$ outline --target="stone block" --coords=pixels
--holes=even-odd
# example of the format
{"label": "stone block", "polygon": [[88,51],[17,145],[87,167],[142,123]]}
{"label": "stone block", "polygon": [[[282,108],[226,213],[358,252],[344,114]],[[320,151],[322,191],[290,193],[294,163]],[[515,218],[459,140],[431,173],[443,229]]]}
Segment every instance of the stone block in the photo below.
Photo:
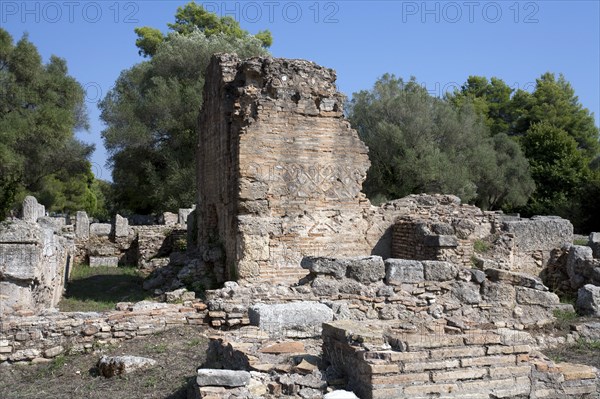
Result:
{"label": "stone block", "polygon": [[113,267],[118,267],[119,258],[117,257],[105,256],[90,256],[89,259],[89,263],[90,267],[98,267],[102,266]]}
{"label": "stone block", "polygon": [[241,370],[208,369],[200,368],[197,372],[197,376],[196,381],[199,386],[210,386],[231,387],[229,388],[246,386],[250,383],[251,375],[249,372]]}
{"label": "stone block", "polygon": [[194,208],[180,208],[178,211],[178,224],[181,225],[187,226],[187,223],[189,215],[193,212]]}
{"label": "stone block", "polygon": [[428,235],[423,238],[423,245],[430,247],[458,247],[458,242],[457,238],[453,235]]}
{"label": "stone block", "polygon": [[558,296],[554,293],[536,290],[531,288],[521,287],[515,287],[516,291],[516,299],[518,304],[525,305],[539,305],[545,307],[552,307],[559,304],[560,300]]}
{"label": "stone block", "polygon": [[112,229],[112,225],[108,223],[92,223],[90,226],[89,230],[89,234],[92,236],[104,236],[108,237],[110,234]]}
{"label": "stone block", "polygon": [[424,270],[422,262],[413,260],[409,260],[389,258],[385,260],[386,274],[386,283],[392,285],[398,285],[406,283],[419,283],[424,281]]}
{"label": "stone block", "polygon": [[480,286],[476,284],[469,282],[457,281],[452,284],[451,296],[455,298],[461,302],[467,304],[479,304],[482,300],[479,290]]}
{"label": "stone block", "polygon": [[368,257],[363,257],[347,258],[347,264],[346,276],[359,282],[364,284],[368,284],[372,282],[376,282],[384,279],[385,275],[385,265],[383,259],[379,256],[370,256]]}
{"label": "stone block", "polygon": [[432,372],[432,378],[433,382],[439,383],[440,382],[448,382],[460,380],[466,380],[481,379],[487,376],[488,372],[486,368],[476,368],[472,369],[462,369],[458,370],[448,371]]}
{"label": "stone block", "polygon": [[548,291],[548,289],[543,283],[540,278],[536,277],[523,273],[511,272],[506,270],[498,269],[486,269],[485,272],[488,279],[494,282],[501,282],[517,286],[525,287],[543,291]]}
{"label": "stone block", "polygon": [[75,229],[76,237],[79,239],[85,240],[89,238],[90,230],[90,225],[88,216],[85,211],[78,211],[76,215]]}
{"label": "stone block", "polygon": [[165,212],[160,215],[159,220],[159,224],[163,225],[172,226],[176,225],[178,222],[179,218],[178,214],[177,214],[170,212]]}
{"label": "stone block", "polygon": [[305,256],[301,262],[301,267],[308,270],[312,273],[317,275],[321,274],[334,276],[339,279],[343,278],[346,274],[347,268],[348,266],[347,259],[343,258],[331,258],[323,257]]}
{"label": "stone block", "polygon": [[128,219],[123,217],[118,214],[115,215],[114,226],[114,236],[117,237],[127,237],[129,234],[129,226]]}
{"label": "stone block", "polygon": [[514,235],[514,243],[519,253],[524,253],[537,250],[549,251],[556,248],[561,248],[563,245],[572,243],[573,239],[573,225],[567,220],[559,217],[547,216],[535,216],[530,219],[508,220],[504,221],[502,227],[503,230]]}
{"label": "stone block", "polygon": [[502,365],[516,365],[516,355],[497,355],[495,356],[489,356],[469,358],[465,358],[460,360],[462,367],[477,367],[481,366]]}
{"label": "stone block", "polygon": [[454,280],[458,274],[458,268],[453,264],[449,262],[441,261],[422,261],[423,268],[424,272],[424,276],[425,280],[430,281],[443,281]]}
{"label": "stone block", "polygon": [[587,284],[579,289],[577,297],[576,306],[577,309],[580,314],[599,317],[600,315],[600,287],[589,284]]}
{"label": "stone block", "polygon": [[272,305],[264,304],[257,304],[250,307],[248,311],[249,318],[252,325],[257,326],[262,330],[276,336],[292,336],[305,337],[318,336],[321,334],[322,324],[333,320],[333,311],[326,305],[316,302],[306,301],[304,302],[296,302],[284,304],[276,304]]}
{"label": "stone block", "polygon": [[136,370],[148,368],[153,366],[157,363],[155,360],[147,358],[134,356],[116,356],[112,357],[108,356],[102,356],[97,365],[100,374],[108,378],[119,375],[126,374],[136,371]]}
{"label": "stone block", "polygon": [[35,223],[41,217],[45,216],[45,209],[43,205],[39,204],[36,198],[32,196],[27,196],[24,200],[22,206],[22,213],[24,221],[31,222]]}

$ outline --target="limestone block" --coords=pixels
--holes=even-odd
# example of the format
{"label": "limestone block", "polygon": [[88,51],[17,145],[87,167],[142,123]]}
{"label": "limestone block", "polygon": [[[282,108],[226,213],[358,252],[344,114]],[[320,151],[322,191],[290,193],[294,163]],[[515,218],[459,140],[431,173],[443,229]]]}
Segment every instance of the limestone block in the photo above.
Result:
{"label": "limestone block", "polygon": [[341,258],[335,258],[319,257],[307,256],[302,259],[301,263],[301,267],[308,270],[313,274],[317,274],[331,275],[340,279],[346,275],[347,263],[345,259]]}
{"label": "limestone block", "polygon": [[90,255],[89,260],[90,267],[98,267],[102,266],[113,267],[118,267],[119,258],[118,257],[108,256],[91,256]]}
{"label": "limestone block", "polygon": [[516,291],[516,299],[518,304],[525,305],[538,305],[546,307],[551,307],[560,303],[559,297],[555,294],[550,292],[546,292],[524,287],[515,287]]}
{"label": "limestone block", "polygon": [[588,284],[578,290],[578,293],[576,305],[578,312],[584,315],[600,316],[600,287]]}
{"label": "limestone block", "polygon": [[178,214],[177,214],[170,212],[165,212],[160,216],[159,220],[159,224],[170,226],[176,225],[178,222],[179,218]]}
{"label": "limestone block", "polygon": [[195,208],[180,208],[178,211],[178,224],[183,225],[187,225],[188,218],[191,212],[192,213],[194,209]]}
{"label": "limestone block", "polygon": [[90,232],[90,225],[88,216],[85,211],[78,211],[76,215],[76,224],[75,229],[76,237],[80,239],[88,239]]}
{"label": "limestone block", "polygon": [[506,232],[514,234],[514,242],[519,252],[522,253],[537,250],[550,250],[562,247],[563,245],[572,243],[573,239],[573,225],[567,220],[559,217],[547,216],[535,216],[530,219],[508,220],[504,221],[502,228]]}
{"label": "limestone block", "polygon": [[347,258],[347,265],[346,276],[359,282],[365,284],[382,280],[385,276],[385,265],[383,259],[379,256],[371,256],[367,257],[363,257]]}
{"label": "limestone block", "polygon": [[127,219],[123,217],[118,214],[115,215],[114,226],[114,236],[117,237],[127,237],[129,234],[129,224]]}
{"label": "limestone block", "polygon": [[501,282],[518,286],[526,287],[535,289],[543,291],[548,291],[548,289],[543,283],[540,278],[536,277],[523,273],[510,272],[505,270],[497,269],[486,269],[485,272],[488,279],[494,282]]}
{"label": "limestone block", "polygon": [[198,369],[196,381],[199,386],[211,386],[234,387],[239,387],[248,385],[252,376],[249,372],[241,370],[208,369]]}
{"label": "limestone block", "polygon": [[112,225],[108,223],[92,223],[89,228],[89,234],[92,236],[109,236],[111,232],[112,228]]}
{"label": "limestone block", "polygon": [[29,222],[37,222],[38,218],[45,216],[45,208],[39,204],[36,198],[32,196],[26,196],[23,202],[22,207],[23,220]]}
{"label": "limestone block", "polygon": [[303,337],[310,336],[317,336],[321,334],[322,323],[332,321],[333,319],[333,311],[328,306],[317,302],[306,301],[283,304],[276,304],[272,305],[262,304],[257,304],[250,307],[248,311],[249,318],[252,325],[257,326],[262,330],[274,335],[294,336],[296,334]]}
{"label": "limestone block", "polygon": [[458,242],[457,238],[453,235],[428,235],[423,238],[423,245],[430,247],[458,247]]}
{"label": "limestone block", "polygon": [[443,281],[454,280],[458,274],[458,270],[456,266],[450,262],[440,261],[422,261],[424,272],[424,276],[425,280],[430,281]]}
{"label": "limestone block", "polygon": [[97,365],[101,375],[108,378],[118,375],[126,374],[142,369],[154,366],[157,362],[155,360],[147,358],[134,356],[116,356],[112,357],[106,356],[102,356]]}
{"label": "limestone block", "polygon": [[479,290],[479,285],[470,282],[458,281],[452,284],[452,297],[457,298],[460,302],[468,304],[475,304],[480,303],[482,299]]}
{"label": "limestone block", "polygon": [[413,260],[409,260],[389,258],[385,260],[386,274],[386,283],[393,285],[399,285],[405,283],[418,283],[424,281],[424,270],[422,262]]}

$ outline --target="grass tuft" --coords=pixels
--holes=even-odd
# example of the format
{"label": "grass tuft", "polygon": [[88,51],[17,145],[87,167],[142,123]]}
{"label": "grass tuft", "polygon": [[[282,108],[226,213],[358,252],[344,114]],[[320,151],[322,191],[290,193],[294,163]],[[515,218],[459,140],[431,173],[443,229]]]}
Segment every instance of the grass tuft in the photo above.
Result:
{"label": "grass tuft", "polygon": [[72,270],[70,279],[67,285],[66,295],[58,306],[61,311],[100,311],[113,310],[117,302],[135,302],[151,298],[151,295],[142,288],[143,278],[135,267],[90,267],[86,265],[78,265]]}

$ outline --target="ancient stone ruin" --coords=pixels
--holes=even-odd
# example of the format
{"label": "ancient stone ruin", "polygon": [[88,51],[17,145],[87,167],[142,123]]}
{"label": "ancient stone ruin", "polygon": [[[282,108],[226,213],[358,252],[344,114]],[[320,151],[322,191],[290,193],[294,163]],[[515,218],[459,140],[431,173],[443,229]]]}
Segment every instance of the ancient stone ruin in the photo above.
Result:
{"label": "ancient stone ruin", "polygon": [[[368,150],[343,116],[343,97],[335,87],[335,72],[303,60],[260,58],[241,60],[230,54],[214,55],[207,72],[198,146],[198,202],[195,210],[187,209],[149,221],[116,215],[111,224],[91,223],[85,212],[78,212],[74,226],[63,221],[59,233],[40,233],[50,222],[39,215],[43,210],[29,199],[23,211],[31,221],[12,220],[0,233],[0,252],[11,262],[2,264],[0,283],[31,299],[31,312],[4,317],[0,324],[0,362],[17,363],[52,358],[62,353],[91,351],[95,345],[143,336],[186,323],[211,328],[207,360],[188,387],[188,398],[498,398],[600,398],[600,373],[595,367],[551,361],[542,351],[582,340],[600,340],[600,324],[595,318],[574,322],[562,336],[550,333],[557,313],[574,313],[573,305],[560,303],[558,293],[576,295],[579,313],[600,318],[600,235],[593,233],[588,246],[573,246],[573,228],[569,220],[548,216],[525,218],[483,211],[451,195],[427,194],[413,195],[374,207],[360,190],[369,166]],[[63,261],[51,264],[35,250],[44,242],[61,241],[74,259],[99,265],[134,264],[151,274],[144,286],[161,294],[166,302],[119,303],[113,312],[85,314],[37,311],[52,306],[69,272]],[[201,283],[203,299],[184,289],[186,282]],[[101,359],[111,376],[119,359]],[[33,267],[30,277],[18,277],[24,263]],[[175,248],[187,239],[186,248]]]}

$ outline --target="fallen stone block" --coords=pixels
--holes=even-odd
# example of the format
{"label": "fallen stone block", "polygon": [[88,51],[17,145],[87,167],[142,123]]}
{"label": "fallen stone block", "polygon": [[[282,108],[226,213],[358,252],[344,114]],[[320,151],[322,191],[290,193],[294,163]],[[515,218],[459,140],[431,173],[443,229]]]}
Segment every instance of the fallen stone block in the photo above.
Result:
{"label": "fallen stone block", "polygon": [[89,263],[90,267],[99,267],[103,266],[112,267],[118,267],[118,263],[119,261],[118,257],[102,256],[90,256],[89,259]]}
{"label": "fallen stone block", "polygon": [[409,260],[389,258],[385,260],[386,274],[386,283],[393,285],[399,285],[405,283],[418,283],[424,281],[424,270],[422,262],[413,260]]}
{"label": "fallen stone block", "polygon": [[600,287],[588,284],[578,290],[577,302],[576,303],[577,310],[583,315],[600,316]]}
{"label": "fallen stone block", "polygon": [[230,388],[246,386],[250,383],[251,375],[249,372],[241,370],[206,369],[198,369],[196,381],[198,386],[209,386],[232,387]]}
{"label": "fallen stone block", "polygon": [[347,265],[346,259],[342,258],[335,258],[319,257],[307,256],[302,259],[301,263],[301,267],[308,270],[314,274],[320,274],[331,275],[340,279],[346,275]]}
{"label": "fallen stone block", "polygon": [[111,232],[112,228],[112,225],[108,223],[92,223],[89,227],[89,234],[92,236],[109,236]]}
{"label": "fallen stone block", "polygon": [[102,356],[97,365],[100,374],[108,378],[118,375],[127,374],[137,370],[150,367],[156,365],[156,361],[152,359],[134,356],[118,356],[112,357],[106,356]]}
{"label": "fallen stone block", "polygon": [[485,273],[488,279],[494,282],[502,282],[513,285],[536,289],[542,291],[548,291],[548,289],[543,283],[540,278],[536,277],[523,273],[510,272],[505,270],[497,269],[486,269]]}
{"label": "fallen stone block", "polygon": [[262,330],[267,332],[272,335],[281,336],[290,336],[305,337],[318,336],[321,334],[322,324],[333,320],[333,313],[332,309],[322,303],[306,301],[307,302],[299,302],[269,305],[265,304],[257,304],[250,307],[248,312],[251,325],[257,326]]}
{"label": "fallen stone block", "polygon": [[560,303],[559,297],[555,294],[550,292],[541,291],[529,288],[523,287],[516,287],[516,297],[517,303],[524,305],[538,305],[546,307],[551,307]]}

